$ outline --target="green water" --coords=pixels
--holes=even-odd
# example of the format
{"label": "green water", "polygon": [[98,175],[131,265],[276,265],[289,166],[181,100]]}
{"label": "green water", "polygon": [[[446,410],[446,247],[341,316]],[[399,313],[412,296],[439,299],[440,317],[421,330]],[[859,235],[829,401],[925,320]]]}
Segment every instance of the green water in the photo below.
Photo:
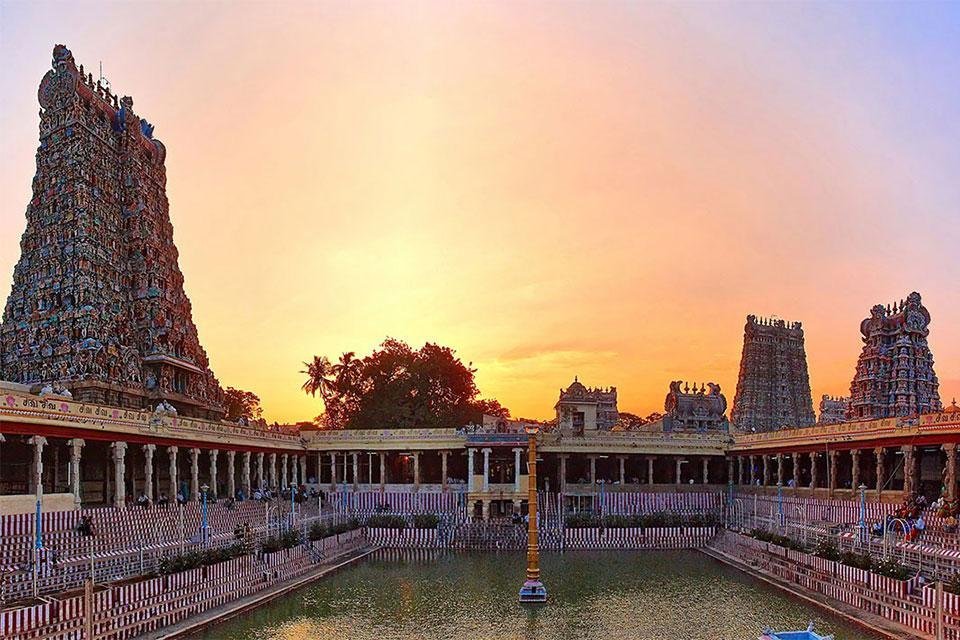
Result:
{"label": "green water", "polygon": [[556,640],[565,639],[628,640],[755,640],[766,623],[780,630],[805,628],[809,620],[814,620],[818,631],[834,633],[837,640],[875,640],[875,637],[697,552],[568,551],[564,554],[547,554],[542,557],[543,578],[550,594],[550,602],[537,608],[523,607],[516,602],[526,563],[522,554],[471,554],[438,552],[430,557],[404,558],[397,552],[383,552],[254,611],[196,635],[195,639],[298,640],[306,638],[360,640],[420,639],[425,640]]}

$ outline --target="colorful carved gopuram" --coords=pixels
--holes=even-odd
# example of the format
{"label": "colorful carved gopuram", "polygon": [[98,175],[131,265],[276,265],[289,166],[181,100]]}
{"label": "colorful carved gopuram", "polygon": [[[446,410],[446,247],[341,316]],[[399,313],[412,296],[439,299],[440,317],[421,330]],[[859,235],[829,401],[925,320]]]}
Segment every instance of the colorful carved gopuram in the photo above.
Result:
{"label": "colorful carved gopuram", "polygon": [[786,427],[809,426],[815,423],[804,343],[804,336],[801,323],[772,318],[760,318],[749,314],[744,329],[744,340],[738,381],[730,420],[745,431],[768,431]]}
{"label": "colorful carved gopuram", "polygon": [[927,342],[931,317],[921,302],[920,294],[912,291],[906,299],[892,305],[875,305],[871,310],[871,315],[860,324],[864,344],[850,388],[850,399],[847,417],[851,419],[869,419],[910,416],[925,413],[936,413],[942,409],[938,388],[938,380],[933,368],[933,357]]}
{"label": "colorful carved gopuram", "polygon": [[223,414],[223,393],[199,341],[178,265],[166,195],[165,146],[153,136],[153,126],[134,112],[132,98],[116,96],[77,65],[70,50],[59,44],[53,52],[52,67],[39,83],[40,135],[32,197],[26,209],[27,226],[21,241],[21,252],[0,330],[0,371],[3,379],[61,394],[65,388],[74,399],[141,410],[163,403],[182,414],[216,419]]}

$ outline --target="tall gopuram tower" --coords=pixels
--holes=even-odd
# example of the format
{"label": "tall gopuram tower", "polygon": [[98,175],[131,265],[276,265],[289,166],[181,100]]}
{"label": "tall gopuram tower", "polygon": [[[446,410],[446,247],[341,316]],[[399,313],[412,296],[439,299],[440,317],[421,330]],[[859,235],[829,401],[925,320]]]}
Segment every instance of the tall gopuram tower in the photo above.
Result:
{"label": "tall gopuram tower", "polygon": [[851,385],[851,394],[848,419],[872,419],[896,416],[907,416],[943,410],[938,391],[938,380],[933,367],[933,357],[927,342],[931,317],[927,309],[922,305],[920,293],[911,292],[905,301],[886,306],[876,305],[871,310],[871,315],[862,322],[860,328],[864,344]]}
{"label": "tall gopuram tower", "polygon": [[200,345],[178,263],[165,192],[165,146],[153,137],[153,127],[134,113],[132,98],[119,98],[77,66],[69,49],[58,44],[53,51],[53,67],[42,79],[38,94],[40,106],[40,143],[31,199],[26,211],[27,223],[0,332],[0,378],[14,382],[68,389],[78,400],[142,409],[165,401],[186,415],[213,418],[222,416],[223,391],[210,369],[206,353]]}
{"label": "tall gopuram tower", "polygon": [[739,377],[730,420],[743,431],[767,431],[787,427],[811,426],[815,421],[804,343],[804,335],[800,322],[786,322],[780,319],[767,319],[749,315],[746,322]]}

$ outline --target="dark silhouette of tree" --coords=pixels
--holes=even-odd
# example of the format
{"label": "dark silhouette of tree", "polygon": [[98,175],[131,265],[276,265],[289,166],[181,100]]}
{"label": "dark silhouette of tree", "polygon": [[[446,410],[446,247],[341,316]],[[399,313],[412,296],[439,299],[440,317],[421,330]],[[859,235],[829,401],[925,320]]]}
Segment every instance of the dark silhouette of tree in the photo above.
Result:
{"label": "dark silhouette of tree", "polygon": [[236,421],[241,418],[251,421],[260,419],[262,416],[262,410],[260,398],[255,394],[251,392],[238,389],[228,386],[224,392],[224,398],[227,411],[226,415],[226,419],[230,421]]}
{"label": "dark silhouette of tree", "polygon": [[478,399],[474,404],[481,415],[486,415],[493,416],[504,419],[509,419],[511,414],[508,408],[504,407],[495,399]]}
{"label": "dark silhouette of tree", "polygon": [[319,392],[324,401],[325,409],[322,425],[331,428],[388,428],[392,429],[454,427],[481,420],[484,413],[508,418],[510,412],[495,400],[479,400],[472,363],[464,364],[450,348],[428,343],[416,351],[404,341],[388,338],[368,356],[358,359],[353,351],[343,354],[335,365],[325,357],[314,356],[312,363],[305,363],[307,379],[303,386],[304,391],[313,395]]}
{"label": "dark silhouette of tree", "polygon": [[307,381],[302,385],[302,389],[307,393],[314,396],[319,392],[324,396],[324,392],[332,389],[332,380],[334,375],[333,368],[329,360],[325,357],[314,356],[312,362],[303,362],[306,369],[299,372],[307,375]]}

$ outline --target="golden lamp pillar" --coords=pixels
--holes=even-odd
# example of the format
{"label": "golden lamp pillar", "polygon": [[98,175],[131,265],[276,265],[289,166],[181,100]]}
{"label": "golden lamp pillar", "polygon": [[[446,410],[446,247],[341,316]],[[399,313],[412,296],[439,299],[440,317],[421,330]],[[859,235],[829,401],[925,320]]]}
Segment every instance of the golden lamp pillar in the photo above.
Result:
{"label": "golden lamp pillar", "polygon": [[528,536],[526,580],[520,590],[518,599],[522,603],[541,603],[547,601],[547,592],[540,579],[538,533],[537,502],[536,463],[536,437],[538,430],[537,426],[532,425],[525,428],[528,438]]}

